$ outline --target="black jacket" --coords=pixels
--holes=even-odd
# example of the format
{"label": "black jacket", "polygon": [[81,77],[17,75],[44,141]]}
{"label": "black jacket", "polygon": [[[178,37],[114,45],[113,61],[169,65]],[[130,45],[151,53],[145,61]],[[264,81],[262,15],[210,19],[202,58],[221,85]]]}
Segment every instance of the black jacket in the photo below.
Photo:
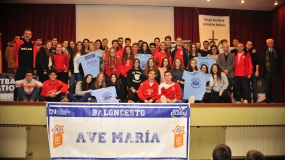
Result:
{"label": "black jacket", "polygon": [[[183,47],[182,46],[183,51],[183,55],[184,67],[186,68],[188,65],[189,60],[188,59],[187,50]],[[175,46],[174,50],[171,51],[171,55],[173,62],[174,65],[175,63],[174,64],[175,61],[175,55],[177,50],[177,46]]]}
{"label": "black jacket", "polygon": [[[276,59],[276,63],[275,63],[277,66],[277,74],[280,75],[281,73],[282,57],[281,51],[278,47],[274,46],[273,49],[275,50],[277,58]],[[265,73],[266,55],[266,52],[268,49],[269,48],[265,48],[262,52],[261,57],[261,63],[263,70],[263,77]]]}

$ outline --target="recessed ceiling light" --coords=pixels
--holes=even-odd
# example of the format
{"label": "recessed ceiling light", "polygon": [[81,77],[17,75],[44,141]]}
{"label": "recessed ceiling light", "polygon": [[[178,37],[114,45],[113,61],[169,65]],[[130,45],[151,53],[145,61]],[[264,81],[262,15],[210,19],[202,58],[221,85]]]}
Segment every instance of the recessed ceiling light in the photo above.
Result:
{"label": "recessed ceiling light", "polygon": [[245,3],[245,0],[241,0],[241,3]]}
{"label": "recessed ceiling light", "polygon": [[209,1],[211,0],[206,0]]}
{"label": "recessed ceiling light", "polygon": [[277,0],[275,0],[274,5],[278,5],[278,4]]}

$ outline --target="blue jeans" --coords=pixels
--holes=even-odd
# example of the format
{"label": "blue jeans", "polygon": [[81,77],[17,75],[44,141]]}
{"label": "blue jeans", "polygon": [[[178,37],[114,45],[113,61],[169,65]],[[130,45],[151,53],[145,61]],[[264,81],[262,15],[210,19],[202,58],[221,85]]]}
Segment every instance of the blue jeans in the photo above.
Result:
{"label": "blue jeans", "polygon": [[68,92],[67,96],[70,101],[75,102],[87,102],[89,97],[91,97],[91,94],[89,93],[85,93],[84,96],[74,96],[73,94],[69,93]]}
{"label": "blue jeans", "polygon": [[257,93],[258,95],[257,88],[257,77],[255,76],[255,72],[253,72],[251,77],[250,80],[252,84],[253,94],[253,101],[257,101],[258,98]]}
{"label": "blue jeans", "polygon": [[73,74],[72,74],[70,78],[70,82],[69,93],[74,94],[75,92],[75,85],[77,82],[82,80],[82,78],[80,74],[81,73],[75,73]]}
{"label": "blue jeans", "polygon": [[22,101],[24,100],[31,101],[29,100],[37,101],[39,95],[40,89],[38,88],[34,88],[31,94],[32,95],[26,95],[26,94],[23,87],[19,87],[18,89],[17,87],[17,91],[18,101]]}
{"label": "blue jeans", "polygon": [[234,79],[235,95],[236,101],[241,101],[241,97],[245,98],[244,99],[244,100],[248,100],[248,102],[251,102],[250,90],[249,79],[246,77],[239,76],[235,76]]}

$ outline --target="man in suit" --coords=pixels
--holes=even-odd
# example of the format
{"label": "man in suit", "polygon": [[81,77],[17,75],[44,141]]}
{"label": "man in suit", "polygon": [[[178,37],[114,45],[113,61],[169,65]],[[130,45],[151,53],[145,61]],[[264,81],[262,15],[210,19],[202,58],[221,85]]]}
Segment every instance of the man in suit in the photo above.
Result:
{"label": "man in suit", "polygon": [[234,80],[233,69],[235,66],[235,55],[230,53],[229,52],[229,48],[230,48],[228,43],[225,43],[222,45],[223,53],[219,54],[217,59],[217,63],[225,74],[226,74],[229,82],[228,88],[227,88],[230,93],[233,93],[232,90]]}
{"label": "man in suit", "polygon": [[266,102],[269,103],[271,102],[271,94],[270,89],[271,84],[273,84],[274,96],[274,102],[277,103],[279,102],[279,77],[281,73],[282,55],[280,50],[278,47],[274,46],[274,40],[270,38],[266,40],[267,48],[264,49],[261,56],[262,61],[261,61],[263,68],[263,73],[265,80],[265,88]]}

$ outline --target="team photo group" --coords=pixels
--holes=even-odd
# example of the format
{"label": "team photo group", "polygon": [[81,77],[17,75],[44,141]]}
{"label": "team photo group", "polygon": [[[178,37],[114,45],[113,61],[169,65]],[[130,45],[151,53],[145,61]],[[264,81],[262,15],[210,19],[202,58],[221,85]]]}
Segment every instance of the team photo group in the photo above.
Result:
{"label": "team photo group", "polygon": [[[59,42],[56,36],[44,42],[41,37],[33,37],[32,30],[26,29],[22,36],[15,36],[12,42],[9,42],[5,52],[5,58],[8,64],[8,72],[15,75],[15,87],[14,100],[23,101],[74,102],[127,103],[200,103],[258,103],[257,78],[262,75],[265,83],[265,101],[279,103],[278,82],[281,71],[282,58],[280,49],[274,45],[274,40],[270,38],[264,41],[264,50],[260,51],[254,49],[252,41],[242,42],[237,38],[229,40],[224,39],[218,42],[212,41],[205,41],[189,43],[180,37],[173,38],[168,36],[162,38],[156,37],[153,42],[146,42],[142,40],[135,42],[130,38],[120,37],[114,40],[102,39],[92,40],[87,38],[81,41],[66,40]],[[259,73],[261,64],[263,74]],[[39,80],[34,79],[35,73]]]}

